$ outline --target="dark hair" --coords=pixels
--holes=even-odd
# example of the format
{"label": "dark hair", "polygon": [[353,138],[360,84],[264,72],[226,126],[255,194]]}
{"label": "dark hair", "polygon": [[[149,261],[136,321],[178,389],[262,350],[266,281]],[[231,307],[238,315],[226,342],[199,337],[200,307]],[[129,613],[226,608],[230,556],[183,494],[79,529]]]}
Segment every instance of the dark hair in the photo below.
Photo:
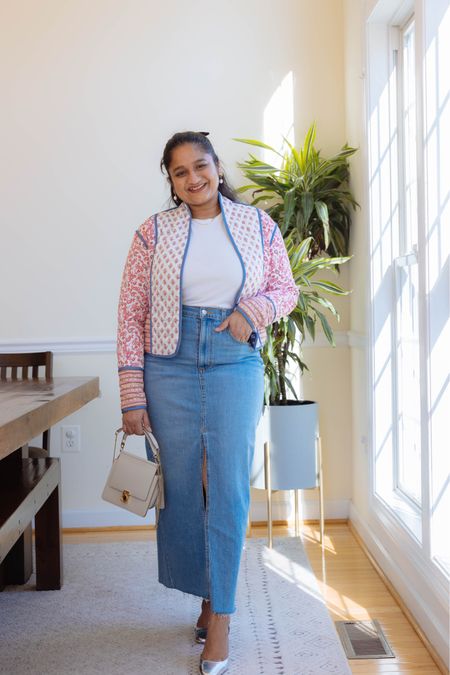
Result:
{"label": "dark hair", "polygon": [[[219,159],[211,143],[207,137],[208,132],[201,132],[186,131],[176,133],[167,141],[160,164],[161,171],[166,173],[170,186],[172,200],[178,206],[181,202],[174,190],[169,173],[169,167],[172,160],[172,153],[175,148],[181,145],[188,144],[195,144],[200,146],[206,153],[210,154],[217,167],[219,166]],[[230,185],[225,175],[223,175],[223,182],[219,184],[218,188],[221,194],[234,202],[238,201],[237,197],[233,189]]]}

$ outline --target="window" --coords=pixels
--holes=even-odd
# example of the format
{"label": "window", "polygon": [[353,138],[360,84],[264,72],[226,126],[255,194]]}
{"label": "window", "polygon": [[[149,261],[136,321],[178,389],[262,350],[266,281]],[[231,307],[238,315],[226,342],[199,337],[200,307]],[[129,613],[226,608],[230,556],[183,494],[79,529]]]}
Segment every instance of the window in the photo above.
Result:
{"label": "window", "polygon": [[450,58],[450,8],[447,0],[369,0],[366,13],[366,61],[367,189],[369,212],[368,266],[370,271],[368,368],[370,488],[363,532],[376,558],[444,662],[448,660],[448,598],[450,579],[450,539],[449,535],[450,491],[449,417],[450,409]]}
{"label": "window", "polygon": [[421,307],[420,300],[418,254],[417,145],[415,42],[415,18],[411,15],[400,24],[386,27],[386,39],[382,42],[379,35],[374,36],[375,63],[384,65],[385,77],[378,80],[369,121],[369,161],[371,216],[373,344],[373,402],[374,492],[381,501],[408,529],[419,544],[422,540],[422,505],[421,398],[421,374],[419,328]]}
{"label": "window", "polygon": [[420,395],[418,251],[416,142],[417,136],[415,80],[415,25],[412,17],[402,29],[394,29],[397,36],[393,59],[396,76],[398,135],[398,174],[399,217],[398,239],[394,244],[399,254],[394,259],[394,286],[395,306],[394,329],[395,336],[394,377],[394,395],[396,451],[394,455],[394,488],[398,490],[415,505],[421,507],[421,456]]}
{"label": "window", "polygon": [[[368,188],[370,208],[371,336],[370,364],[372,491],[372,507],[394,542],[401,537],[402,547],[418,557],[417,569],[426,570],[438,589],[443,577],[450,578],[448,523],[450,496],[448,423],[450,406],[449,346],[450,342],[450,155],[450,9],[447,2],[425,3],[412,0],[399,0],[393,3],[375,2],[368,21],[367,45],[368,55],[367,125],[368,145]],[[395,555],[401,560],[401,546]]]}

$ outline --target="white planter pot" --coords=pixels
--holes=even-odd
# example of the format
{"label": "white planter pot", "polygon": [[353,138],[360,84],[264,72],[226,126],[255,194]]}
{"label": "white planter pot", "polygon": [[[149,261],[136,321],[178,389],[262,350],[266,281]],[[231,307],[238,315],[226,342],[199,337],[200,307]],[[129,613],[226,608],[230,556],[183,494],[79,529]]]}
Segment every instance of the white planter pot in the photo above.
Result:
{"label": "white planter pot", "polygon": [[271,484],[272,490],[282,490],[314,488],[319,485],[319,466],[317,449],[318,427],[318,403],[311,401],[289,401],[288,405],[278,406],[266,406],[257,429],[254,455],[252,464],[250,485],[260,489],[265,489],[264,460],[264,443],[269,441],[271,476]]}

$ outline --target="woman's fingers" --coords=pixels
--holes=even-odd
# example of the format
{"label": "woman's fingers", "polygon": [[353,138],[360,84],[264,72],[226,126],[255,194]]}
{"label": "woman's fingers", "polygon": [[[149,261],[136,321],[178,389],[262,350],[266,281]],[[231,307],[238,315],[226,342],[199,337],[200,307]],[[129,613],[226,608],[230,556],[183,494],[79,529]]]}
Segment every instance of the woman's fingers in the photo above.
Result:
{"label": "woman's fingers", "polygon": [[224,330],[228,327],[229,323],[229,317],[226,317],[222,323],[214,329],[216,332],[220,332]]}
{"label": "woman's fingers", "polygon": [[235,339],[244,342],[248,340],[252,332],[251,327],[248,322],[240,312],[236,311],[229,316],[229,329]]}
{"label": "woman's fingers", "polygon": [[124,432],[128,435],[143,435],[143,425],[150,427],[147,411],[143,409],[137,409],[139,410],[130,411],[123,413],[122,418],[122,428]]}
{"label": "woman's fingers", "polygon": [[144,429],[145,428],[150,430],[150,431],[152,430],[150,422],[147,411],[144,411],[143,422]]}
{"label": "woman's fingers", "polygon": [[215,331],[219,332],[228,328],[233,337],[237,340],[244,342],[248,340],[251,334],[252,330],[250,325],[244,316],[239,311],[235,311],[227,317],[224,320],[219,326],[215,328]]}

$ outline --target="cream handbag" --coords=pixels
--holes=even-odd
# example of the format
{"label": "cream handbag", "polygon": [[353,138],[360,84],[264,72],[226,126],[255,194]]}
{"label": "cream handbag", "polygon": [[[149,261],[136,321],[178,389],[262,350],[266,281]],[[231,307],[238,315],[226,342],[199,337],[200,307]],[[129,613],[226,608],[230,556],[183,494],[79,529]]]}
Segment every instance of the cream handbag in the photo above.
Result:
{"label": "cream handbag", "polygon": [[156,507],[156,525],[158,524],[159,510],[164,507],[164,490],[162,469],[160,461],[159,447],[155,437],[152,432],[144,428],[144,434],[149,444],[156,461],[145,459],[124,450],[127,435],[123,433],[119,454],[116,458],[117,439],[122,429],[118,429],[115,433],[115,440],[113,454],[113,463],[102,494],[102,499],[144,517],[150,508]]}

